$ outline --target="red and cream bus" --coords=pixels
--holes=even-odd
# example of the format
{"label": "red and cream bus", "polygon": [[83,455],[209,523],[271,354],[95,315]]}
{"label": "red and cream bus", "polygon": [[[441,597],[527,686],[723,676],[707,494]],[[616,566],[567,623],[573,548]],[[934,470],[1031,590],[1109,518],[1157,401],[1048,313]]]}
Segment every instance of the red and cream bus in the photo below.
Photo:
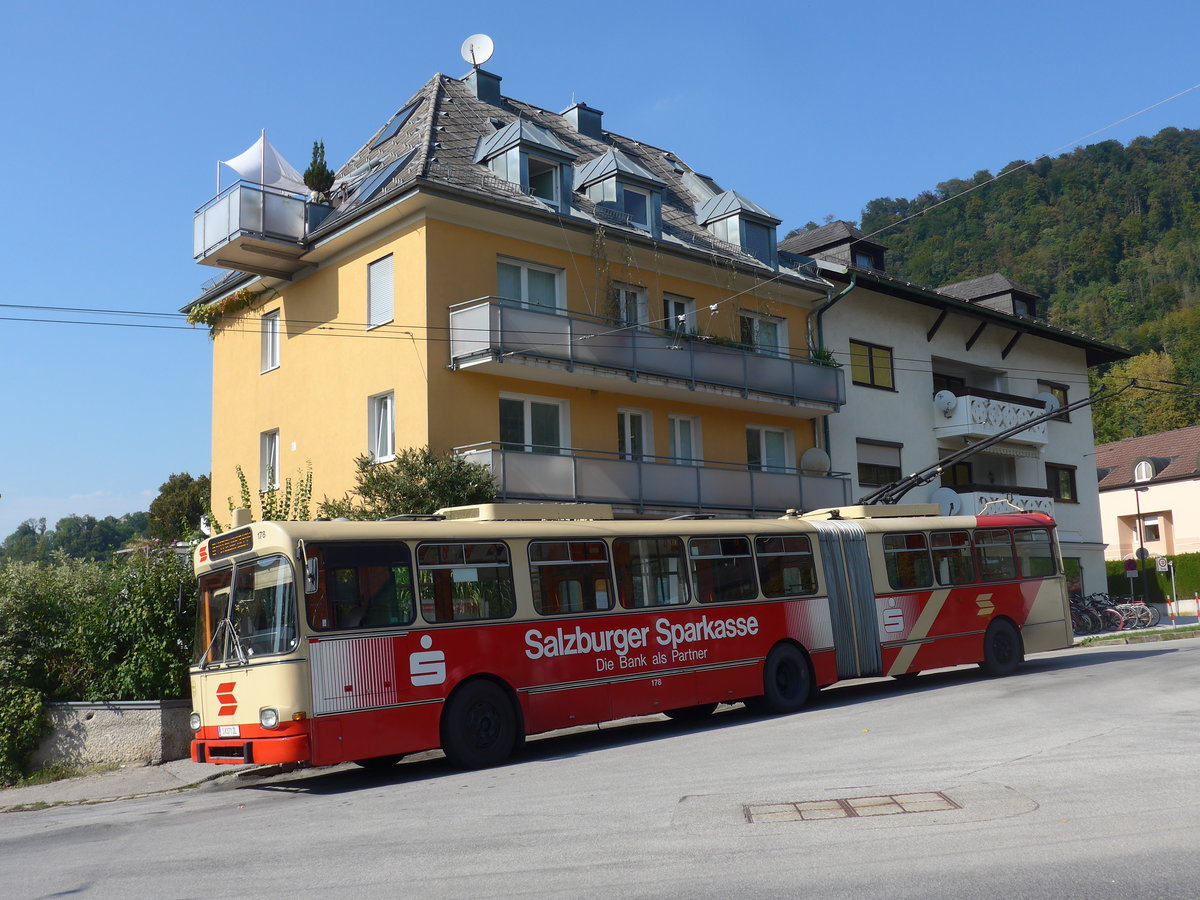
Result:
{"label": "red and cream bus", "polygon": [[763,520],[728,519],[614,520],[606,507],[499,505],[443,510],[444,518],[357,522],[259,522],[209,538],[194,553],[199,592],[197,636],[191,673],[193,760],[214,763],[388,764],[411,752],[441,748],[455,765],[479,768],[504,761],[529,734],[637,715],[699,716],[738,700],[775,714],[803,708],[814,690],[848,678],[909,675],[929,669],[976,662],[991,675],[1010,674],[1025,654],[1068,646],[1073,638],[1053,519],[1041,513],[943,517],[935,507],[859,507]]}

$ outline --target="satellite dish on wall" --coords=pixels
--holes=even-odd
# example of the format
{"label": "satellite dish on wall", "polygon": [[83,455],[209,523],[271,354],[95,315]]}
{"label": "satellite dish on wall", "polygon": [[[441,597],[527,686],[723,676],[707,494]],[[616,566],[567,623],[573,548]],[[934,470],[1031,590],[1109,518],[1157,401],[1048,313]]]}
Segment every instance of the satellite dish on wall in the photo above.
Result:
{"label": "satellite dish on wall", "polygon": [[1049,392],[1041,392],[1035,395],[1035,399],[1042,403],[1046,412],[1052,412],[1060,408],[1062,404],[1056,396]]}
{"label": "satellite dish on wall", "polygon": [[950,516],[962,514],[963,499],[950,487],[940,487],[934,491],[931,497],[931,501],[938,504],[942,515]]}
{"label": "satellite dish on wall", "polygon": [[467,38],[462,45],[460,53],[463,59],[476,68],[485,63],[490,59],[494,51],[494,44],[491,38],[485,34],[474,34]]}
{"label": "satellite dish on wall", "polygon": [[831,464],[828,454],[821,448],[813,447],[803,452],[800,462],[800,467],[803,473],[807,474],[822,475],[828,474]]}
{"label": "satellite dish on wall", "polygon": [[944,416],[949,417],[951,413],[955,408],[958,401],[956,396],[951,391],[945,390],[940,390],[934,396],[934,402],[936,409],[942,412]]}

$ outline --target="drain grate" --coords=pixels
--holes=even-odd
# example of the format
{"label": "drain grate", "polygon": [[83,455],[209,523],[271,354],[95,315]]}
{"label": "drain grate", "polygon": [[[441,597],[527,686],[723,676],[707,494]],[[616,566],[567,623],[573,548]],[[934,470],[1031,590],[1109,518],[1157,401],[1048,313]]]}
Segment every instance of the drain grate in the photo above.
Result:
{"label": "drain grate", "polygon": [[959,805],[941,792],[914,793],[882,795],[865,797],[763,804],[748,804],[743,807],[746,820],[750,824],[762,823],[854,818],[952,810],[961,809]]}

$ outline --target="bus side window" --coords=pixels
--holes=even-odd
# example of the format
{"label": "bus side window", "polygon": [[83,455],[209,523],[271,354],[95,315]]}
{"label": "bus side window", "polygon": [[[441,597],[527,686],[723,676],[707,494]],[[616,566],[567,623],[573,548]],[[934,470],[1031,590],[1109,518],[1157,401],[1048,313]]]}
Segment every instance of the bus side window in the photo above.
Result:
{"label": "bus side window", "polygon": [[954,585],[972,583],[976,581],[975,567],[972,555],[969,533],[965,531],[935,532],[930,535],[931,548],[936,576],[939,585]]}
{"label": "bus side window", "polygon": [[1057,572],[1049,530],[1042,528],[1016,528],[1014,534],[1020,576],[1025,578],[1053,576]]}
{"label": "bus side window", "polygon": [[975,544],[978,554],[981,579],[988,581],[996,581],[1016,578],[1016,569],[1013,552],[1012,534],[1006,529],[982,529],[975,532]]}
{"label": "bus side window", "polygon": [[307,598],[309,624],[317,630],[381,627],[411,623],[416,616],[412,585],[410,551],[405,543],[393,541],[312,544],[308,549],[309,558],[318,559],[318,590]]}
{"label": "bus side window", "polygon": [[610,608],[610,573],[607,545],[602,541],[533,541],[528,546],[531,583],[535,610],[542,615],[604,611]]}
{"label": "bus side window", "polygon": [[816,569],[809,536],[803,535],[789,535],[774,537],[756,537],[755,542],[759,578],[764,596],[776,598],[816,593],[817,589]]}
{"label": "bus side window", "polygon": [[515,593],[507,546],[500,542],[422,544],[418,546],[418,579],[422,614],[427,621],[436,622],[507,618],[515,614]]}
{"label": "bus side window", "polygon": [[687,604],[689,600],[687,582],[684,576],[685,565],[682,540],[674,537],[658,538],[618,538],[613,541],[613,550],[617,573],[620,601],[624,608],[639,608]]}
{"label": "bus side window", "polygon": [[692,577],[698,599],[704,603],[757,599],[758,593],[749,541],[746,537],[718,537],[714,538],[694,538],[689,541],[689,549]]}
{"label": "bus side window", "polygon": [[883,539],[884,556],[890,585],[893,589],[912,589],[932,586],[932,567],[925,534],[918,532],[902,534],[884,534]]}

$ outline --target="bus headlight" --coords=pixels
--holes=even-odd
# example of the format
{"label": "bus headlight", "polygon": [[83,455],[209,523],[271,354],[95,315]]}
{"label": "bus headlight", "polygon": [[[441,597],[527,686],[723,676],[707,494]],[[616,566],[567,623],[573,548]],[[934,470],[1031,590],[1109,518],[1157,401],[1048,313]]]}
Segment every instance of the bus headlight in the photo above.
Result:
{"label": "bus headlight", "polygon": [[264,708],[260,710],[260,725],[266,729],[273,729],[277,727],[279,723],[279,717],[277,709],[271,708]]}
{"label": "bus headlight", "polygon": [[201,728],[202,724],[200,715],[194,712],[189,715],[189,726],[192,732],[198,732]]}

